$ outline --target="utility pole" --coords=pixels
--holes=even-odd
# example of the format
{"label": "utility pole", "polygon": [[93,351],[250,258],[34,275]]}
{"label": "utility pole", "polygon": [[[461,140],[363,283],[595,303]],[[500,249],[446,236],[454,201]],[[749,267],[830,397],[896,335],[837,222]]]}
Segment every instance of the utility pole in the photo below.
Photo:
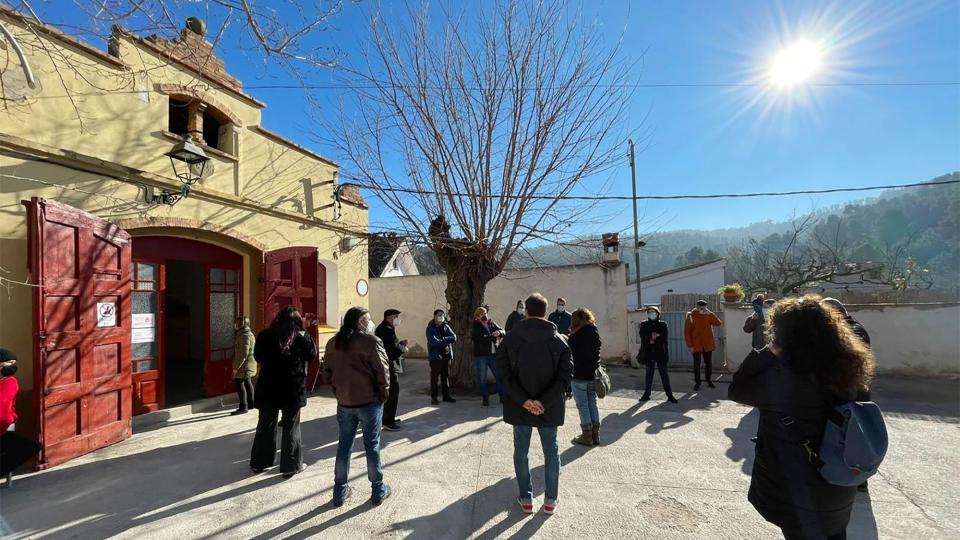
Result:
{"label": "utility pole", "polygon": [[640,249],[645,243],[640,241],[639,237],[638,224],[637,191],[634,144],[631,138],[629,141],[630,149],[630,163],[632,180],[633,204],[634,251],[635,268],[636,278],[636,291],[637,309],[643,309],[641,289],[640,258]]}

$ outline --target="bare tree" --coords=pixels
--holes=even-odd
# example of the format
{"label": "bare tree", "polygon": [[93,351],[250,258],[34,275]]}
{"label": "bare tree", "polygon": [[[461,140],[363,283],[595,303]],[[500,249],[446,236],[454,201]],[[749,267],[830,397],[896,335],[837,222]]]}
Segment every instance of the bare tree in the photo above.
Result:
{"label": "bare tree", "polygon": [[486,286],[527,242],[557,238],[590,217],[591,202],[570,203],[562,198],[624,159],[622,121],[631,93],[627,81],[631,66],[621,58],[619,43],[605,44],[597,29],[559,2],[524,2],[517,0],[499,0],[482,3],[477,14],[455,15],[446,10],[435,18],[424,1],[419,9],[411,9],[409,25],[377,15],[370,19],[370,44],[361,65],[349,68],[350,77],[359,87],[351,107],[344,107],[334,142],[340,145],[349,175],[373,191],[396,218],[394,225],[413,238],[429,243],[448,277],[445,293],[453,328],[459,336],[459,354],[451,372],[455,382],[468,385],[473,381],[468,338],[473,308],[483,303]]}
{"label": "bare tree", "polygon": [[811,214],[806,216],[792,219],[792,230],[781,234],[775,234],[762,240],[751,239],[742,247],[731,250],[732,269],[735,277],[749,292],[774,292],[780,294],[790,294],[806,284],[829,279],[836,273],[837,265],[835,259],[837,248],[828,244],[829,248],[818,248],[817,244],[809,238],[816,222]]}

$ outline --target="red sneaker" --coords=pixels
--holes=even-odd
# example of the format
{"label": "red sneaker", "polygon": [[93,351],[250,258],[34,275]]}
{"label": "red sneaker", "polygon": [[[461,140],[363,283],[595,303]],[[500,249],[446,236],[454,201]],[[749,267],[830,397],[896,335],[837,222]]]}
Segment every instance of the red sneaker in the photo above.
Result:
{"label": "red sneaker", "polygon": [[518,497],[517,501],[520,506],[522,511],[528,514],[532,514],[534,510],[532,501],[525,501]]}
{"label": "red sneaker", "polygon": [[549,502],[551,501],[545,501],[543,508],[544,514],[549,515],[554,515],[557,505],[556,501]]}

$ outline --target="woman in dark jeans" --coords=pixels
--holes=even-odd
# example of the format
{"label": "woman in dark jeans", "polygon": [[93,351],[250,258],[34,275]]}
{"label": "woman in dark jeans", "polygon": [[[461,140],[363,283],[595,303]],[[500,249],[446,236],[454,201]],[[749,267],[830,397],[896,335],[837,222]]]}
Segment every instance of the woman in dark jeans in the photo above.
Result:
{"label": "woman in dark jeans", "polygon": [[729,390],[729,399],[759,408],[760,414],[751,482],[748,499],[765,519],[781,528],[787,540],[841,540],[846,538],[846,532],[857,488],[832,485],[822,480],[802,443],[808,441],[811,448],[819,448],[827,417],[836,405],[853,399],[859,389],[865,388],[873,372],[874,356],[854,334],[838,310],[826,303],[817,295],[778,301],[771,311],[767,329],[770,345],[750,353],[733,377]]}
{"label": "woman in dark jeans", "polygon": [[277,420],[282,411],[281,432],[280,471],[284,478],[289,478],[303,470],[300,424],[300,411],[306,404],[305,381],[309,363],[317,357],[316,347],[304,329],[302,316],[294,306],[287,306],[278,313],[270,327],[260,332],[256,339],[254,356],[260,367],[255,393],[255,405],[259,412],[259,418],[251,452],[250,467],[257,474],[273,466],[275,461]]}
{"label": "woman in dark jeans", "polygon": [[595,373],[600,364],[600,352],[602,343],[595,322],[594,316],[588,309],[579,308],[572,313],[572,321],[568,343],[572,353],[574,366],[572,388],[574,398],[579,412],[582,434],[573,439],[572,443],[590,446],[597,446],[601,443],[599,439],[600,421],[595,384]]}

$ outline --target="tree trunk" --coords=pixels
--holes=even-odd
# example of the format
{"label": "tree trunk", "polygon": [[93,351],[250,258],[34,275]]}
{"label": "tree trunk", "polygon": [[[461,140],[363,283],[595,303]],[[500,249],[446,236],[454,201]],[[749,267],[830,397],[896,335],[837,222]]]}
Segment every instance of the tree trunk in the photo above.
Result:
{"label": "tree trunk", "polygon": [[473,347],[471,335],[474,310],[483,304],[486,286],[489,281],[478,277],[472,265],[463,264],[456,271],[447,273],[447,282],[445,294],[449,307],[449,314],[450,323],[458,338],[454,351],[454,358],[450,371],[451,385],[466,389],[476,389],[478,379],[473,356]]}
{"label": "tree trunk", "polygon": [[474,363],[471,333],[474,310],[483,305],[486,286],[498,273],[496,255],[496,250],[492,250],[483,243],[473,243],[459,242],[449,236],[449,225],[442,215],[432,221],[429,230],[431,241],[431,246],[445,272],[447,280],[445,294],[449,310],[447,314],[451,326],[458,338],[454,350],[454,358],[450,371],[451,385],[472,390],[477,387],[477,373]]}

